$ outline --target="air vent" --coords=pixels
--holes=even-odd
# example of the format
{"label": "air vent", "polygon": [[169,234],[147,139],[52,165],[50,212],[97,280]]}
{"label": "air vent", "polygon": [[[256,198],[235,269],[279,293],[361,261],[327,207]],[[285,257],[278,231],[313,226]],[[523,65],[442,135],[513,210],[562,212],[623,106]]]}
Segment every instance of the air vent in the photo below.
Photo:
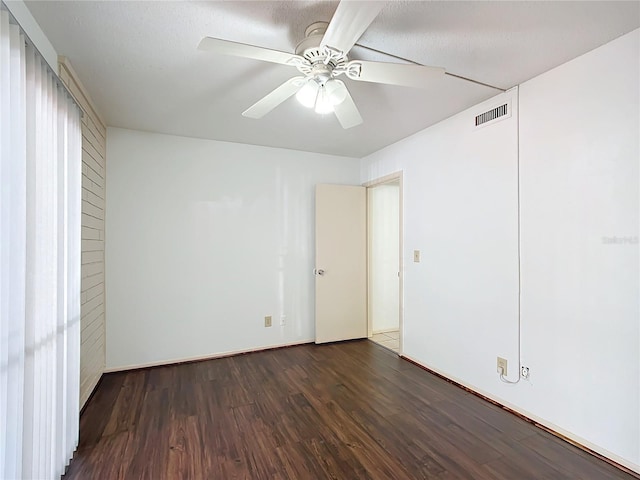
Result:
{"label": "air vent", "polygon": [[508,104],[506,103],[493,109],[476,116],[475,119],[475,126],[477,127],[507,115],[509,113],[508,108]]}

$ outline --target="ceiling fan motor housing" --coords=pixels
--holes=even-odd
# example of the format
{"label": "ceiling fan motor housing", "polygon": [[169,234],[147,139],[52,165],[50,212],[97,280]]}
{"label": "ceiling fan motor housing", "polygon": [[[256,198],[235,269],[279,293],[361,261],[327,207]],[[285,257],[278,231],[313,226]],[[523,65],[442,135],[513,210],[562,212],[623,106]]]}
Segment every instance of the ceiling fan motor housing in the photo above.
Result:
{"label": "ceiling fan motor housing", "polygon": [[347,64],[348,60],[346,55],[326,47],[321,47],[321,43],[328,26],[328,22],[315,22],[305,29],[305,38],[296,46],[295,53],[308,61],[310,66],[303,64],[297,64],[296,66],[301,73],[312,78],[320,84],[323,84],[334,76],[333,70],[339,65]]}
{"label": "ceiling fan motor housing", "polygon": [[[325,63],[330,63],[334,66],[347,61],[347,57],[344,53],[329,47],[320,47],[328,26],[328,22],[315,22],[305,29],[305,37],[296,47],[295,54],[302,56],[308,60],[312,64],[321,61]],[[328,62],[326,57],[330,57]]]}

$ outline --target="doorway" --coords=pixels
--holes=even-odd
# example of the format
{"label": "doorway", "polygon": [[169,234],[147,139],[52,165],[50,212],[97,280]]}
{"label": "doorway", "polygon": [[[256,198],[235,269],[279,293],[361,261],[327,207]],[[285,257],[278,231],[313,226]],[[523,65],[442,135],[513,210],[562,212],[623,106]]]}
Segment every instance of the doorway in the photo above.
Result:
{"label": "doorway", "polygon": [[315,283],[316,297],[315,314],[316,344],[358,338],[368,338],[401,355],[403,351],[403,308],[402,187],[402,173],[399,172],[359,186],[321,184],[316,186],[316,246]]}
{"label": "doorway", "polygon": [[401,216],[402,180],[401,173],[396,173],[365,185],[367,190],[368,287],[368,335],[369,339],[399,354],[402,353],[401,345],[402,301],[402,221]]}

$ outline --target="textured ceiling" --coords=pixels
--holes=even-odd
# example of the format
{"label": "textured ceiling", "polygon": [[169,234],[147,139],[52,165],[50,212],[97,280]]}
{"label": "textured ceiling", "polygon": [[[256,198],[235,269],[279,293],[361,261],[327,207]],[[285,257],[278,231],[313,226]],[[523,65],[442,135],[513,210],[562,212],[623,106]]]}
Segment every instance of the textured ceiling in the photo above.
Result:
{"label": "textured ceiling", "polygon": [[[344,131],[333,115],[319,116],[290,99],[261,120],[242,117],[241,112],[297,72],[294,68],[247,59],[227,57],[196,50],[201,38],[210,36],[292,52],[309,24],[320,20],[329,21],[336,7],[336,1],[216,1],[212,2],[122,1],[26,1],[28,7],[60,55],[68,57],[109,126],[349,156],[362,157],[497,94],[497,90],[446,76],[423,90],[346,81],[365,123]],[[640,2],[554,1],[526,2],[390,1],[361,38],[361,44],[425,64],[444,67],[449,72],[507,89],[580,55],[640,26]],[[355,47],[349,57],[374,60],[398,61]]]}

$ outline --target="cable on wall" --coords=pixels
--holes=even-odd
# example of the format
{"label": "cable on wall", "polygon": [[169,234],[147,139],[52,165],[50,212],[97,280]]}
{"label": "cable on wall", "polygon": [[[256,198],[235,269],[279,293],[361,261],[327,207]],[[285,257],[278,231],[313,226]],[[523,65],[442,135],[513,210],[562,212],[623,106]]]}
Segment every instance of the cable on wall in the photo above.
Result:
{"label": "cable on wall", "polygon": [[502,382],[510,384],[516,384],[520,382],[521,378],[522,363],[521,356],[521,216],[520,193],[520,185],[521,181],[520,174],[520,129],[519,90],[519,86],[515,86],[517,111],[516,114],[516,131],[517,153],[517,164],[516,168],[517,172],[517,246],[518,268],[518,357],[518,379],[515,381],[510,380],[504,376],[502,369],[500,370],[499,377]]}

